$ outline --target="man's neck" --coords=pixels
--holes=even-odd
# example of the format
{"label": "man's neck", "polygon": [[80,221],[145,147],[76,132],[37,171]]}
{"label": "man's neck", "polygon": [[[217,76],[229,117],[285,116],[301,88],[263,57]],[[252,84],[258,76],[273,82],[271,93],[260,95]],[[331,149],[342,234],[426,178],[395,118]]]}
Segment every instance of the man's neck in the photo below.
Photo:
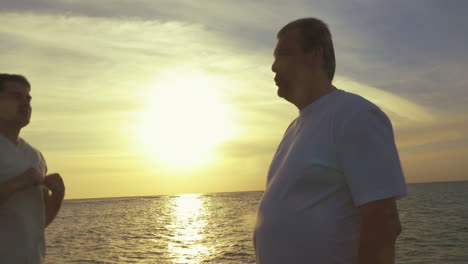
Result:
{"label": "man's neck", "polygon": [[324,96],[336,90],[336,88],[328,82],[324,82],[322,83],[318,83],[314,85],[313,86],[303,90],[304,94],[298,96],[297,100],[293,104],[300,110],[309,105],[323,96]]}
{"label": "man's neck", "polygon": [[19,140],[19,136],[20,130],[21,129],[11,128],[7,126],[3,126],[3,124],[0,124],[0,134],[15,144],[18,144]]}

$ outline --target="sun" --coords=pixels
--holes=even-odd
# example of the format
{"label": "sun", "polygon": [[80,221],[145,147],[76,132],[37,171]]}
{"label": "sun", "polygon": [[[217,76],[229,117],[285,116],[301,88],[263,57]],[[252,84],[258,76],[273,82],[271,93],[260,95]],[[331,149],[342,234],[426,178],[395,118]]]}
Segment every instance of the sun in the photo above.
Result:
{"label": "sun", "polygon": [[214,151],[219,144],[233,136],[234,132],[231,107],[225,101],[225,97],[221,91],[227,84],[225,79],[200,72],[173,71],[152,86],[146,101],[136,133],[138,139],[146,154],[150,156],[152,160],[172,169],[190,169],[201,166],[205,166],[209,161],[213,159]]}

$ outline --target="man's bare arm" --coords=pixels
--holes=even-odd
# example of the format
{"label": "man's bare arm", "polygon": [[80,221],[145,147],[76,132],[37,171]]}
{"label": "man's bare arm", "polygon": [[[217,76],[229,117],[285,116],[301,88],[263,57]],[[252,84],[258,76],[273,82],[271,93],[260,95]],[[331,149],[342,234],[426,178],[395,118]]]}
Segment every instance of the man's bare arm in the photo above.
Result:
{"label": "man's bare arm", "polygon": [[45,217],[46,215],[45,224],[46,228],[54,219],[60,210],[61,204],[64,198],[65,187],[62,179],[60,175],[56,173],[47,175],[44,181],[45,188],[43,193],[45,206]]}
{"label": "man's bare arm", "polygon": [[33,185],[37,185],[42,183],[43,179],[42,175],[34,168],[30,168],[21,174],[10,178],[6,181],[0,182],[0,205],[6,202],[13,194],[26,188]]}
{"label": "man's bare arm", "polygon": [[359,254],[359,264],[395,264],[395,244],[397,236],[401,233],[401,227],[395,198],[383,199],[385,200],[374,201],[360,206],[360,211],[362,219]]}

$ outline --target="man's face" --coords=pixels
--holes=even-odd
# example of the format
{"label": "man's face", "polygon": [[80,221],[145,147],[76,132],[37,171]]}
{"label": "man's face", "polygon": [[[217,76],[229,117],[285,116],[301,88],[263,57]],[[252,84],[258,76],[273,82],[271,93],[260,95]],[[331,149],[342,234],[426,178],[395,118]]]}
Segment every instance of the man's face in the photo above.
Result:
{"label": "man's face", "polygon": [[301,38],[299,30],[292,30],[287,32],[282,36],[279,39],[274,52],[275,59],[271,69],[275,74],[275,82],[278,87],[277,95],[289,101],[295,96],[302,85],[301,75],[307,70],[306,56],[301,46]]}
{"label": "man's face", "polygon": [[29,123],[31,116],[32,109],[31,106],[31,102],[30,89],[26,86],[20,83],[12,81],[6,81],[4,84],[4,88],[0,92],[0,120],[7,123],[20,127],[20,128],[25,126]]}

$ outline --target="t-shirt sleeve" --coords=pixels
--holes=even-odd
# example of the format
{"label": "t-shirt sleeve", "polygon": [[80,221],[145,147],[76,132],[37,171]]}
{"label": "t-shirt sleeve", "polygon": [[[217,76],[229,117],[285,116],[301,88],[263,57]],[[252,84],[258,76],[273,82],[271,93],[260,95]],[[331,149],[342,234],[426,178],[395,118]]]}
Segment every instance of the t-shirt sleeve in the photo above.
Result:
{"label": "t-shirt sleeve", "polygon": [[45,175],[47,175],[48,171],[48,169],[47,164],[43,155],[41,152],[39,152],[41,160],[42,163],[44,167]]}
{"label": "t-shirt sleeve", "polygon": [[399,198],[406,195],[406,186],[399,158],[394,139],[393,131],[391,123],[387,116],[377,107],[356,112],[348,121],[343,124],[338,142],[338,156],[349,188],[354,202],[357,207],[369,202],[394,197]]}

